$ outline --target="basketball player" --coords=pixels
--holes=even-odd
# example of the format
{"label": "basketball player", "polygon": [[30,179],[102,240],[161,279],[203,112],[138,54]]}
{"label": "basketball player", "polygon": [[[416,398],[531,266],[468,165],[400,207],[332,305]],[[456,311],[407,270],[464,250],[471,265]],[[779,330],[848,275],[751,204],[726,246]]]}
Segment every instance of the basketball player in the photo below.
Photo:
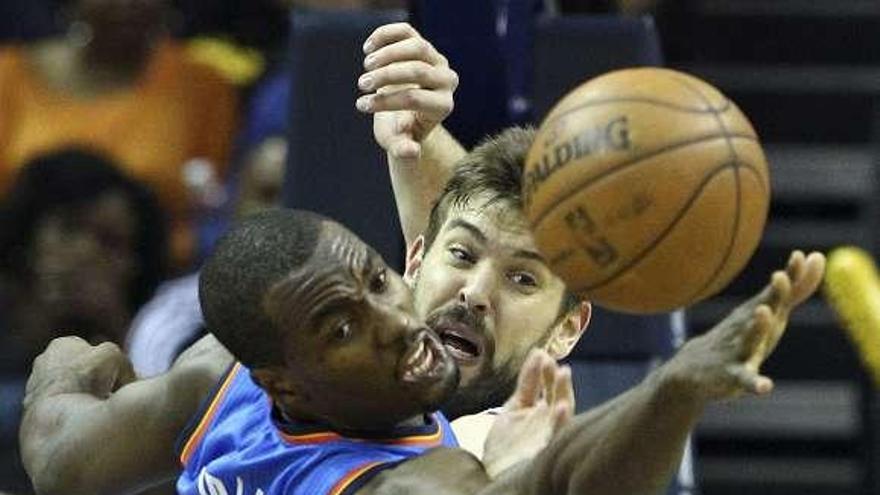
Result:
{"label": "basketball player", "polygon": [[[223,241],[200,277],[200,295],[209,326],[239,362],[225,372],[233,358],[211,335],[184,353],[169,373],[153,379],[131,382],[131,363],[112,345],[92,348],[82,341],[57,339],[37,361],[28,385],[21,437],[23,460],[39,493],[128,493],[179,475],[178,458],[184,465],[177,487],[181,493],[595,493],[649,493],[662,487],[677,463],[683,440],[708,402],[747,393],[769,393],[773,383],[758,370],[784,333],[789,311],[815,291],[822,276],[824,257],[794,253],[785,272],[775,272],[770,285],[711,331],[693,340],[642,384],[604,407],[577,417],[542,450],[533,439],[556,409],[513,405],[513,414],[502,414],[488,438],[487,453],[515,455],[492,470],[461,449],[427,449],[455,444],[441,415],[424,416],[455,387],[455,364],[438,338],[414,318],[411,297],[401,281],[375,253],[342,227],[314,215],[278,210],[248,219]],[[174,442],[204,397],[212,399],[180,439],[179,456],[172,455]],[[566,372],[551,369],[549,394],[565,395]],[[534,459],[515,460],[536,452]]]}

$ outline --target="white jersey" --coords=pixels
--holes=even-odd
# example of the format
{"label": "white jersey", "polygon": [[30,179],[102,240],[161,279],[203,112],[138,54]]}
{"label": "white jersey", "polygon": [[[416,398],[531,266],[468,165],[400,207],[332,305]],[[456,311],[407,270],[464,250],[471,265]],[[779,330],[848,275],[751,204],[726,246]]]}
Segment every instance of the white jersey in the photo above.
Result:
{"label": "white jersey", "polygon": [[154,296],[135,316],[126,341],[126,349],[138,376],[144,378],[161,374],[169,369],[180,352],[203,332],[204,323],[198,298],[198,273],[165,282],[157,290]]}

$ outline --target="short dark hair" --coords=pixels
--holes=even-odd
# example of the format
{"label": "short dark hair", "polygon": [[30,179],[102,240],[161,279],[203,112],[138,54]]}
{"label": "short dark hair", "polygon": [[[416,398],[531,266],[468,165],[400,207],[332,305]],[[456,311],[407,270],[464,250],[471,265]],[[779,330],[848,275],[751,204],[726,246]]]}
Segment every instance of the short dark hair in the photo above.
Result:
{"label": "short dark hair", "polygon": [[131,285],[127,299],[129,310],[133,313],[147,301],[166,274],[167,252],[165,218],[154,194],[146,186],[124,174],[115,163],[98,152],[84,149],[69,148],[39,156],[25,164],[14,182],[0,213],[0,269],[19,283],[25,280],[32,274],[28,254],[32,248],[37,225],[46,214],[56,211],[78,207],[96,200],[108,192],[121,192],[131,204],[135,218],[135,254],[138,260],[138,271]]}
{"label": "short dark hair", "polygon": [[247,216],[220,239],[199,274],[199,298],[207,329],[241,362],[252,369],[284,364],[281,330],[266,312],[263,303],[265,295],[271,287],[307,262],[315,252],[326,219],[316,214],[300,210],[274,209]]}
{"label": "short dark hair", "polygon": [[[428,226],[424,235],[424,251],[429,251],[452,208],[465,205],[473,198],[484,194],[488,195],[487,205],[502,202],[519,211],[523,211],[522,187],[525,162],[529,150],[536,136],[536,130],[532,127],[519,127],[513,126],[494,136],[486,139],[458,162],[452,175],[431,210]],[[577,308],[581,299],[570,291],[566,291],[560,309],[560,317]]]}

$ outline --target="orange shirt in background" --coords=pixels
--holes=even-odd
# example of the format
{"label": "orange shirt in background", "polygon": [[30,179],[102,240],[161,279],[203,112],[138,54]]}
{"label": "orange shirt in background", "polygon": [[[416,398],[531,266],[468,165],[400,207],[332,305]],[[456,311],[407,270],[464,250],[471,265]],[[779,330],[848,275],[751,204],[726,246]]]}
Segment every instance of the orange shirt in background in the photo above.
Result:
{"label": "orange shirt in background", "polygon": [[192,203],[183,179],[183,165],[192,158],[207,158],[221,178],[228,162],[236,122],[237,100],[235,89],[210,68],[195,62],[188,57],[183,46],[167,41],[160,44],[143,75],[132,87],[87,99],[80,99],[50,88],[30,66],[24,48],[13,47],[0,50],[0,193],[7,191],[19,167],[38,155],[68,146],[90,147],[113,158],[130,174],[153,187],[172,222],[172,253],[178,262],[187,255],[192,234],[189,228]]}

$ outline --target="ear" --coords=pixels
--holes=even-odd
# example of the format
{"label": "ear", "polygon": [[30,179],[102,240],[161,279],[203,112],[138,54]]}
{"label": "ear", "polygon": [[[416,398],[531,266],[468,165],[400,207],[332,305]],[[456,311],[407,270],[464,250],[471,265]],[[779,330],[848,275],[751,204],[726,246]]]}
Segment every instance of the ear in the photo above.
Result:
{"label": "ear", "polygon": [[411,288],[414,286],[415,281],[418,277],[424,256],[424,236],[420,235],[410,246],[407,251],[406,260],[406,265],[403,278],[407,285]]}
{"label": "ear", "polygon": [[250,371],[252,380],[268,394],[276,403],[283,404],[286,410],[294,410],[309,400],[306,392],[302,390],[286,377],[282,370],[274,368],[257,368]]}
{"label": "ear", "polygon": [[592,307],[589,301],[582,301],[577,309],[572,310],[553,330],[553,334],[546,345],[547,352],[556,360],[560,360],[567,357],[587,329],[591,316]]}

